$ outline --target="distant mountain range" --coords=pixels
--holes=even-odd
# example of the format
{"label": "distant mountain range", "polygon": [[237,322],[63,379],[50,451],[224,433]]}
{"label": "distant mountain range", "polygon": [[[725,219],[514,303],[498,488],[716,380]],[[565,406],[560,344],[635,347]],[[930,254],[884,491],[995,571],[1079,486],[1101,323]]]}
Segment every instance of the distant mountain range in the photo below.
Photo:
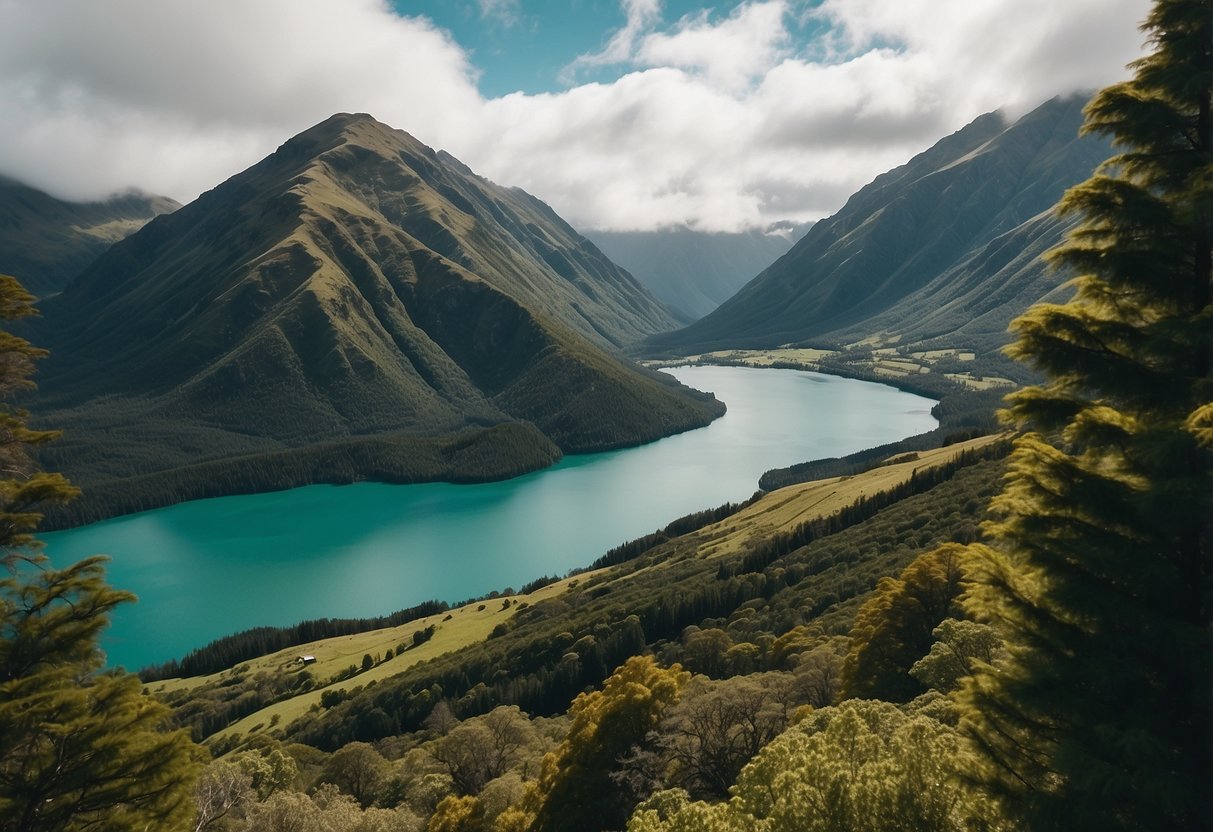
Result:
{"label": "distant mountain range", "polygon": [[667,309],[534,196],[480,179],[460,162],[364,115],[337,115],[292,139],[266,159],[112,247],[59,295],[46,301],[29,337],[52,352],[40,369],[39,421],[65,429],[65,437],[48,452],[47,464],[72,476],[86,489],[83,518],[199,496],[365,477],[397,480],[497,478],[548,465],[562,453],[626,446],[705,424],[724,410],[718,402],[616,356],[617,347],[677,324]]}
{"label": "distant mountain range", "polygon": [[763,230],[756,229],[734,233],[706,233],[685,227],[633,232],[592,231],[585,233],[611,260],[625,268],[656,297],[690,323],[706,315],[730,298],[745,284],[786,252],[806,232],[808,226],[789,225]]}
{"label": "distant mountain range", "polygon": [[174,211],[181,205],[170,198],[133,192],[117,195],[104,201],[86,202],[65,201],[0,175],[0,273],[16,276],[28,290],[40,297],[56,293],[111,245],[137,230],[154,216]]}
{"label": "distant mountain range", "polygon": [[1083,180],[1112,153],[1106,141],[1078,135],[1084,98],[1053,99],[1009,125],[1000,113],[987,114],[855,193],[838,213],[815,224],[793,248],[712,313],[682,330],[652,337],[643,346],[649,354],[689,354],[725,348],[768,348],[782,345],[837,346],[858,343],[960,347],[991,355],[1007,342],[1007,323],[1031,304],[1064,294],[1064,276],[1050,273],[1038,256],[1061,241],[1069,225],[1052,211],[1065,189]]}

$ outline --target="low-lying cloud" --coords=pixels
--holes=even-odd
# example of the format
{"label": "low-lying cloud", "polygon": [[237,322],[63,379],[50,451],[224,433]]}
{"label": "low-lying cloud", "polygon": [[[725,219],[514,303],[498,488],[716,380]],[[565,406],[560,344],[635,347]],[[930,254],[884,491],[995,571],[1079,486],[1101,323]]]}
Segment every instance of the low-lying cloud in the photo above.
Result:
{"label": "low-lying cloud", "polygon": [[[400,17],[382,0],[265,0],[236,4],[179,4],[147,0],[0,2],[0,118],[6,126],[0,149],[0,172],[68,198],[92,198],[132,186],[188,200],[271,152],[290,136],[338,111],[364,111],[452,153],[486,177],[536,193],[578,227],[626,230],[685,224],[706,230],[734,230],[784,219],[812,220],[836,210],[851,191],[982,113],[1000,107],[1019,113],[1056,94],[1096,88],[1128,75],[1122,66],[1141,53],[1137,27],[1149,0],[828,0],[813,6],[786,0],[741,3],[729,13],[663,20],[659,0],[623,0],[627,25],[604,35],[602,50],[580,57],[565,69],[570,86],[561,92],[485,99],[477,92],[474,63],[451,35],[421,18]],[[576,80],[589,68],[615,67],[620,77],[608,84]],[[516,3],[481,2],[484,13],[508,13]],[[804,44],[805,27],[826,31],[825,38]]]}

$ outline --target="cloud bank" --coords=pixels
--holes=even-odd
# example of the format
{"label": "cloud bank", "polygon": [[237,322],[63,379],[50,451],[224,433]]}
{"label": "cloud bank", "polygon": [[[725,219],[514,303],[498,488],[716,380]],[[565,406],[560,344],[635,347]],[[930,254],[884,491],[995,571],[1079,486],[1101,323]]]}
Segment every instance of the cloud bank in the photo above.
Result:
{"label": "cloud bank", "polygon": [[[169,4],[155,0],[0,0],[0,172],[68,198],[94,198],[131,186],[188,200],[258,160],[291,136],[337,111],[363,111],[454,154],[484,176],[534,192],[579,228],[630,230],[685,224],[705,230],[735,230],[783,219],[811,220],[834,212],[855,189],[981,114],[1000,107],[1019,113],[1054,95],[1095,88],[1127,76],[1123,65],[1140,54],[1146,0],[839,0],[807,5],[788,0],[751,0],[724,14],[704,12],[666,22],[659,0],[622,0],[626,25],[604,34],[602,50],[576,58],[566,69],[566,90],[485,100],[476,89],[476,68],[453,37],[422,18],[400,17],[382,0],[260,0],[248,3]],[[578,82],[589,68],[613,68],[619,77],[609,82]],[[516,9],[516,3],[482,1],[485,14]]]}

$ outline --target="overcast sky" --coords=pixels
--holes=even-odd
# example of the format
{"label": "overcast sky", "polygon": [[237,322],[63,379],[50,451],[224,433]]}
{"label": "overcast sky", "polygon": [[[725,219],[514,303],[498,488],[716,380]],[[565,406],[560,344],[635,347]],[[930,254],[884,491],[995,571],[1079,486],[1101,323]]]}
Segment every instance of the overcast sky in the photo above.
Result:
{"label": "overcast sky", "polygon": [[684,0],[276,0],[0,0],[0,172],[66,198],[96,198],[131,186],[187,201],[267,155],[286,139],[335,112],[366,112],[458,157],[483,176],[538,194],[579,229],[644,229],[683,224],[706,230],[731,230],[830,215],[857,188],[990,109],[1021,113],[1054,95],[1097,88],[1128,76],[1124,65],[1140,54],[1147,0],[763,0],[707,4]]}

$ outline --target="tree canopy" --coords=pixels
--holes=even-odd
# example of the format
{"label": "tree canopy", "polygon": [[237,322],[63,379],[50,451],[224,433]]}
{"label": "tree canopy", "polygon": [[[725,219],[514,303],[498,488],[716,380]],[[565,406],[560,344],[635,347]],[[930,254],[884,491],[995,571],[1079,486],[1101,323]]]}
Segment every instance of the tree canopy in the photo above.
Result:
{"label": "tree canopy", "polygon": [[[29,386],[33,363],[43,352],[8,332],[0,334],[0,451],[5,479],[0,479],[0,559],[4,570],[0,583],[0,831],[29,832],[40,830],[183,828],[195,812],[191,794],[198,750],[183,732],[163,731],[169,709],[143,695],[138,678],[121,671],[103,671],[104,659],[97,642],[113,608],[134,598],[104,582],[104,558],[92,557],[63,569],[54,568],[30,535],[41,516],[37,508],[46,502],[68,500],[76,491],[60,476],[36,471],[30,448],[55,434],[25,427],[25,413],[7,402],[14,393]],[[11,319],[32,314],[31,297],[10,277],[0,276],[0,317]]]}
{"label": "tree canopy", "polygon": [[1213,620],[1213,308],[1210,304],[1213,254],[1213,4],[1206,0],[1158,0],[1143,26],[1155,51],[1134,64],[1134,78],[1099,92],[1087,107],[1086,131],[1110,135],[1121,152],[1066,195],[1059,208],[1081,222],[1051,260],[1074,273],[1075,296],[1068,304],[1036,306],[1014,322],[1013,355],[1043,371],[1047,381],[1013,395],[1008,412],[1020,429],[1005,490],[993,503],[989,546],[974,547],[967,611],[995,625],[1008,642],[1008,659],[979,667],[962,689],[965,724],[983,763],[975,771],[986,787],[1006,796],[1028,829],[1206,829],[1213,821],[1206,797],[1212,766]]}

